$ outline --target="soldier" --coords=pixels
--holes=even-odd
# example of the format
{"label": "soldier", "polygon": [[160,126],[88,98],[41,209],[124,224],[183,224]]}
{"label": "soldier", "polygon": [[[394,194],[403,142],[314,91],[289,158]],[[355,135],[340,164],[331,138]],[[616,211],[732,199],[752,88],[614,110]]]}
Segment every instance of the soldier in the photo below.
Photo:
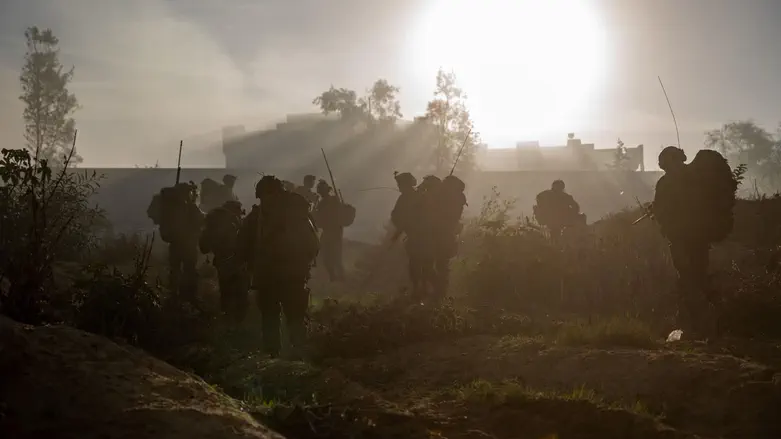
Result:
{"label": "soldier", "polygon": [[320,201],[317,203],[314,214],[317,226],[322,229],[321,242],[323,263],[329,275],[331,282],[341,282],[345,280],[345,276],[342,258],[343,239],[344,231],[342,220],[342,205],[341,201],[337,195],[333,194],[331,188],[326,181],[320,180],[317,186],[317,193],[320,197]]}
{"label": "soldier", "polygon": [[419,296],[425,291],[425,277],[424,273],[428,258],[426,252],[428,250],[426,229],[421,222],[422,208],[419,195],[416,190],[417,182],[413,174],[406,173],[393,173],[400,193],[391,213],[391,221],[396,230],[392,238],[393,242],[402,234],[406,234],[405,249],[408,256],[409,275],[414,295]]}
{"label": "soldier", "polygon": [[239,323],[243,321],[246,315],[248,282],[246,267],[237,255],[237,241],[238,233],[241,227],[243,211],[239,201],[227,201],[220,207],[211,211],[206,217],[206,226],[201,235],[199,243],[201,252],[205,254],[210,253],[215,254],[212,262],[217,270],[220,293],[221,308],[224,315],[234,322]]}
{"label": "soldier", "polygon": [[571,195],[565,192],[565,183],[561,180],[555,180],[552,184],[550,189],[539,193],[536,198],[536,204],[534,207],[534,215],[538,222],[548,228],[552,241],[558,241],[561,236],[564,229],[577,224],[581,222],[583,216],[580,212],[580,208],[578,204]]}
{"label": "soldier", "polygon": [[210,178],[206,178],[201,182],[200,201],[200,208],[202,212],[207,213],[214,209],[219,207],[222,203],[221,186],[218,182]]}
{"label": "soldier", "polygon": [[713,334],[715,317],[708,284],[709,251],[711,244],[725,239],[732,229],[732,212],[737,184],[725,159],[718,152],[705,150],[699,152],[690,165],[684,164],[687,159],[685,152],[680,148],[668,146],[659,155],[659,166],[665,173],[657,182],[652,211],[654,217],[660,226],[661,232],[669,241],[672,260],[678,274],[678,315],[681,326],[697,335],[707,336]]}
{"label": "soldier", "polygon": [[439,206],[437,200],[440,194],[442,180],[433,175],[426,175],[416,189],[419,206],[419,225],[424,231],[420,236],[421,244],[420,255],[422,279],[420,283],[419,294],[428,295],[431,289],[435,290],[439,278],[436,263],[436,252],[437,236],[440,232],[437,228],[440,213],[438,211]]}
{"label": "soldier", "polygon": [[230,201],[238,201],[238,198],[235,194],[234,189],[237,178],[236,176],[229,174],[223,175],[223,185],[222,187],[224,192],[223,195],[223,203]]}
{"label": "soldier", "polygon": [[443,298],[447,293],[450,272],[449,267],[451,259],[456,256],[458,248],[458,242],[457,238],[463,227],[461,220],[464,208],[467,204],[464,192],[465,184],[455,176],[450,175],[444,179],[440,185],[432,204],[434,208],[432,217],[433,223],[432,235],[433,239],[433,269],[434,273],[433,284],[435,298]]}
{"label": "soldier", "polygon": [[256,196],[260,201],[245,219],[239,234],[239,241],[243,258],[250,268],[253,288],[257,291],[257,302],[261,312],[264,350],[273,357],[279,356],[281,346],[280,335],[280,311],[285,313],[291,343],[294,349],[300,348],[305,340],[306,332],[304,324],[309,301],[309,290],[307,286],[311,268],[319,251],[319,241],[312,222],[307,201],[298,194],[285,191],[281,181],[272,176],[264,176],[256,185]]}
{"label": "soldier", "polygon": [[303,185],[296,188],[295,191],[307,200],[310,206],[310,211],[314,205],[318,200],[318,196],[313,190],[315,185],[316,177],[313,175],[306,175],[303,181]]}
{"label": "soldier", "polygon": [[158,225],[161,238],[169,244],[169,275],[170,289],[186,300],[195,300],[197,285],[197,275],[198,243],[204,217],[201,211],[196,204],[197,194],[197,187],[193,182],[188,183],[180,183],[173,187],[162,189],[159,195],[154,197],[147,211],[148,215]]}

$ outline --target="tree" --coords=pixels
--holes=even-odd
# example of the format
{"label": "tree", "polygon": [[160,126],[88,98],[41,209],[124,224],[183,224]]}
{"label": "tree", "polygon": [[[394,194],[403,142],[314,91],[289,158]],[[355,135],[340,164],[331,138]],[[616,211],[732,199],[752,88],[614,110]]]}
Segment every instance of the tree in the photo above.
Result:
{"label": "tree", "polygon": [[752,120],[725,123],[720,129],[716,129],[706,132],[705,147],[721,152],[733,166],[740,163],[746,164],[746,174],[752,176],[757,180],[757,184],[765,190],[777,190],[781,171],[781,135],[771,133],[759,126]]}
{"label": "tree", "polygon": [[366,114],[365,104],[359,101],[356,92],[352,90],[344,88],[335,88],[332,84],[329,89],[315,98],[312,103],[319,106],[323,114],[327,115],[333,113],[337,113],[341,118],[346,119],[357,118]]}
{"label": "tree", "polygon": [[635,170],[631,168],[631,160],[629,156],[628,151],[623,141],[618,137],[616,148],[614,153],[613,162],[609,166],[612,170],[629,171]]}
{"label": "tree", "polygon": [[468,171],[475,168],[475,153],[480,144],[480,135],[473,131],[473,122],[466,105],[466,96],[461,89],[457,86],[455,73],[447,73],[441,69],[437,73],[434,99],[429,102],[424,116],[416,119],[416,122],[424,122],[433,125],[437,131],[437,143],[434,149],[434,164],[435,172],[440,174],[449,171],[462,145],[464,146],[456,168],[462,171]]}
{"label": "tree", "polygon": [[397,94],[401,91],[399,87],[389,84],[387,80],[383,79],[378,79],[369,90],[367,90],[368,95],[362,100],[366,107],[371,120],[376,121],[393,124],[398,119],[402,117],[401,109]]}
{"label": "tree", "polygon": [[313,104],[318,105],[325,116],[336,112],[342,119],[364,120],[370,122],[382,122],[394,124],[402,115],[397,96],[401,88],[390,84],[384,79],[378,79],[371,88],[366,91],[366,95],[359,98],[355,91],[345,88],[336,88],[332,85],[328,90],[322,93],[313,100]]}
{"label": "tree", "polygon": [[[74,69],[65,70],[59,60],[59,42],[50,29],[40,30],[34,26],[25,30],[26,48],[25,60],[20,77],[22,92],[19,98],[26,104],[23,113],[26,146],[37,159],[45,160],[52,166],[63,166],[67,163],[74,165],[81,163],[82,158],[72,150],[75,131],[75,121],[71,116],[79,107],[76,97],[67,88],[73,77]],[[70,156],[70,160],[65,159]]]}

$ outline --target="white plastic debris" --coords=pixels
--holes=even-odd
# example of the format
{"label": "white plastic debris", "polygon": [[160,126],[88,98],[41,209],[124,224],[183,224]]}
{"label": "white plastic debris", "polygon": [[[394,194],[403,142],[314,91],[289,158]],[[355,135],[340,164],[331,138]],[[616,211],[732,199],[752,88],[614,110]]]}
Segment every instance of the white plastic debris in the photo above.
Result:
{"label": "white plastic debris", "polygon": [[683,333],[683,331],[679,329],[676,329],[671,332],[668,336],[666,342],[671,342],[680,341]]}

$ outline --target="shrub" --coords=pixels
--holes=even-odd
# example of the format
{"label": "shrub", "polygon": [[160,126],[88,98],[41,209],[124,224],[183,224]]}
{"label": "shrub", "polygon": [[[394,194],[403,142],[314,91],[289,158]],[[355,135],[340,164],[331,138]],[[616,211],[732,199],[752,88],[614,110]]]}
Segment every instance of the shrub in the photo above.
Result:
{"label": "shrub", "polygon": [[[502,200],[498,191],[486,200],[479,216],[467,224],[460,249],[461,255],[455,266],[454,283],[462,285],[467,304],[472,307],[492,307],[535,318],[601,318],[608,321],[615,316],[632,316],[645,322],[653,328],[669,330],[675,313],[674,298],[676,275],[669,256],[668,244],[658,231],[653,220],[632,224],[642,213],[639,209],[617,212],[585,228],[575,230],[556,244],[547,239],[540,227],[527,218],[513,220],[508,215],[513,203]],[[735,230],[726,242],[716,245],[712,252],[713,298],[721,307],[722,330],[738,334],[767,335],[781,333],[781,298],[778,294],[781,278],[778,267],[781,239],[781,199],[769,198],[758,200],[739,200],[735,209]]]}
{"label": "shrub", "polygon": [[95,243],[95,227],[106,224],[103,212],[88,201],[98,188],[100,177],[95,173],[81,173],[66,170],[70,157],[66,158],[64,167],[54,171],[44,159],[39,160],[32,157],[26,149],[9,150],[3,148],[0,163],[0,178],[3,184],[0,191],[0,277],[6,285],[0,299],[0,310],[10,317],[23,322],[36,323],[44,321],[50,293],[55,290],[53,268],[55,262],[79,260]]}
{"label": "shrub", "polygon": [[206,339],[216,316],[189,303],[184,302],[169,294],[161,285],[159,281],[149,282],[147,271],[154,241],[149,239],[135,255],[133,270],[129,273],[104,265],[87,266],[80,277],[75,280],[72,287],[73,308],[72,323],[78,328],[135,345],[164,357],[180,347]]}
{"label": "shrub", "polygon": [[601,319],[591,322],[567,322],[560,327],[556,338],[558,344],[573,346],[585,345],[599,347],[607,347],[652,348],[657,345],[657,339],[648,325],[641,321],[629,318],[614,317],[607,319]]}

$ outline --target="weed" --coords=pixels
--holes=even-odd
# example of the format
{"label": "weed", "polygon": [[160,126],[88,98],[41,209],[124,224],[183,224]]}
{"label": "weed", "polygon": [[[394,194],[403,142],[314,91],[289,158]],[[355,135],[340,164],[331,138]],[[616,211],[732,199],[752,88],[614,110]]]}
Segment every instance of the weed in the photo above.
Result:
{"label": "weed", "polygon": [[648,349],[658,346],[656,338],[648,325],[638,319],[613,317],[609,319],[599,319],[592,322],[569,322],[562,325],[556,335],[556,342],[561,345],[574,346],[587,345],[597,347],[622,347]]}

